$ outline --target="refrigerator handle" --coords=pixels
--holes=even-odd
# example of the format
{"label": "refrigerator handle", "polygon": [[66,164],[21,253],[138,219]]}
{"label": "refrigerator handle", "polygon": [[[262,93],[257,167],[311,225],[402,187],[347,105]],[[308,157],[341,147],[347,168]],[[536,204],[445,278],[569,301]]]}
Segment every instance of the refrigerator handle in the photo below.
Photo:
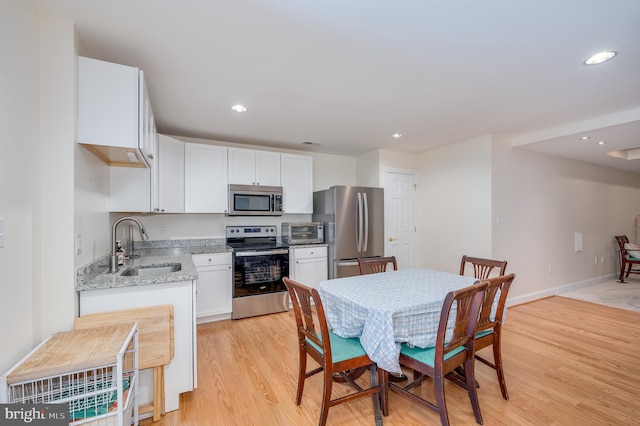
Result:
{"label": "refrigerator handle", "polygon": [[363,252],[369,251],[368,250],[368,236],[369,224],[368,205],[367,194],[365,191],[363,194],[364,217],[364,222],[363,227],[364,231],[364,235]]}
{"label": "refrigerator handle", "polygon": [[362,193],[358,192],[357,195],[357,206],[356,229],[356,241],[357,251],[360,252],[362,251],[363,222],[363,206]]}

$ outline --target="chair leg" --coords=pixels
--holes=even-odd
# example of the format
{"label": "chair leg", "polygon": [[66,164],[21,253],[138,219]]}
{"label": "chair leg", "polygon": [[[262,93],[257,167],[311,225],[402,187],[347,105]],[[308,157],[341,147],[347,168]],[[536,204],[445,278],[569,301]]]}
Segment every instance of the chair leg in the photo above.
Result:
{"label": "chair leg", "polygon": [[441,374],[437,374],[434,380],[435,392],[437,407],[439,411],[442,426],[449,426],[449,421],[444,392],[444,378]]}
{"label": "chair leg", "polygon": [[622,284],[624,281],[625,266],[624,263],[623,263],[620,268],[619,282],[620,281]]}
{"label": "chair leg", "polygon": [[465,366],[464,366],[467,388],[470,400],[475,417],[477,423],[482,425],[483,423],[481,412],[478,399],[475,376],[474,371],[474,358],[472,357],[465,361]]}
{"label": "chair leg", "polygon": [[[372,395],[373,401],[375,422],[376,426],[382,426],[381,407],[381,402],[382,392],[380,387],[378,392]],[[378,372],[377,366],[374,363],[370,368],[370,377],[371,387],[377,386],[381,383],[379,379],[380,375]]]}
{"label": "chair leg", "polygon": [[324,379],[323,394],[319,424],[319,426],[325,426],[327,421],[328,413],[331,403],[331,396],[333,380],[333,376],[329,368],[325,364],[323,373]]}
{"label": "chair leg", "polygon": [[496,334],[493,345],[494,361],[501,390],[503,398],[506,400],[509,400],[504,374],[502,361],[501,354],[501,350],[500,335]]}
{"label": "chair leg", "polygon": [[297,391],[296,398],[296,405],[300,405],[304,387],[306,377],[307,357],[306,351],[302,348],[299,353],[299,370]]}
{"label": "chair leg", "polygon": [[626,278],[628,278],[630,274],[632,267],[632,263],[629,263],[628,266],[626,274]]}
{"label": "chair leg", "polygon": [[389,387],[388,372],[379,368],[378,369],[378,377],[379,383],[381,387],[380,397],[382,406],[382,412],[384,416],[388,416],[388,393]]}

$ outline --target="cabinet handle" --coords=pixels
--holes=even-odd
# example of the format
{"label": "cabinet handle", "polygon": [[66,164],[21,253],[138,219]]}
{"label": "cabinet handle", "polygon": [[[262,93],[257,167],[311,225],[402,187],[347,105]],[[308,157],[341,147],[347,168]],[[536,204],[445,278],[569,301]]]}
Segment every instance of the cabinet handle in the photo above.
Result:
{"label": "cabinet handle", "polygon": [[209,257],[208,262],[211,262],[213,260],[210,258]]}
{"label": "cabinet handle", "polygon": [[148,158],[151,159],[155,158],[154,157],[152,153],[150,153],[149,155],[148,153]]}

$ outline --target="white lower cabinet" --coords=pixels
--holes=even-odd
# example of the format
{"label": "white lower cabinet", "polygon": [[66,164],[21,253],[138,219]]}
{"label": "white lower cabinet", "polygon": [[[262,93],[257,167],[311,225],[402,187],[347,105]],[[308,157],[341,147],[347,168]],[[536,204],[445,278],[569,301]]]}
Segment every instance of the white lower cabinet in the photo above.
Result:
{"label": "white lower cabinet", "polygon": [[317,288],[319,283],[328,278],[328,267],[327,246],[321,246],[319,247],[312,247],[298,248],[290,247],[290,278],[310,287]]}
{"label": "white lower cabinet", "polygon": [[[174,357],[164,368],[165,406],[167,412],[179,409],[180,393],[191,391],[197,386],[196,380],[197,350],[196,346],[195,321],[193,309],[194,287],[194,281],[186,281],[88,291],[80,291],[80,315],[168,304],[174,304]],[[153,399],[153,378],[152,369],[147,369],[140,372],[140,382],[138,392],[138,404],[150,403]]]}
{"label": "white lower cabinet", "polygon": [[226,319],[231,318],[232,306],[232,252],[224,252],[226,253],[206,254],[198,254],[192,256],[198,274],[198,278],[196,284],[197,289],[196,294],[196,322],[201,323],[222,319]]}

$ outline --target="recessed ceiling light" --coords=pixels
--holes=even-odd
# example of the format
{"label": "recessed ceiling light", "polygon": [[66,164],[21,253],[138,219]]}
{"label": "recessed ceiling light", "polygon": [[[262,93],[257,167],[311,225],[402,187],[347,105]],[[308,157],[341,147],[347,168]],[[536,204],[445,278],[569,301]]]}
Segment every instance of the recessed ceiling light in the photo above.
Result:
{"label": "recessed ceiling light", "polygon": [[619,53],[615,51],[604,51],[595,54],[589,58],[585,60],[583,64],[586,65],[596,65],[607,61],[611,59]]}
{"label": "recessed ceiling light", "polygon": [[238,104],[231,107],[232,110],[236,112],[242,113],[247,111],[247,108],[242,105]]}
{"label": "recessed ceiling light", "polygon": [[598,145],[602,145],[606,144],[606,141],[601,141],[597,142]]}
{"label": "recessed ceiling light", "polygon": [[399,133],[395,133],[391,135],[392,138],[397,139],[401,138],[402,136],[403,135]]}
{"label": "recessed ceiling light", "polygon": [[587,136],[582,136],[584,137],[580,137],[580,140],[587,140],[591,137]]}

